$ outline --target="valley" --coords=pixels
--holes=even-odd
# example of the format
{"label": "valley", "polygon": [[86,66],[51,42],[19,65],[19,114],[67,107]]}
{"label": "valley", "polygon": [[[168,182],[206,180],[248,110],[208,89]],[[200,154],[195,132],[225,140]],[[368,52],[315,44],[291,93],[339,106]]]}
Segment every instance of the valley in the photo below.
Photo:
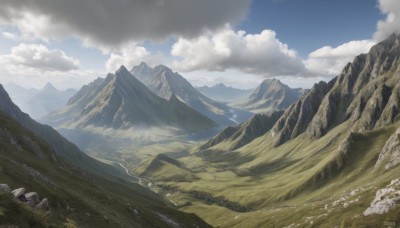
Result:
{"label": "valley", "polygon": [[0,227],[137,228],[198,228],[341,227],[400,227],[400,3],[395,0],[351,1],[281,1],[235,0],[203,1],[108,1],[25,0],[19,1],[2,1],[0,16]]}

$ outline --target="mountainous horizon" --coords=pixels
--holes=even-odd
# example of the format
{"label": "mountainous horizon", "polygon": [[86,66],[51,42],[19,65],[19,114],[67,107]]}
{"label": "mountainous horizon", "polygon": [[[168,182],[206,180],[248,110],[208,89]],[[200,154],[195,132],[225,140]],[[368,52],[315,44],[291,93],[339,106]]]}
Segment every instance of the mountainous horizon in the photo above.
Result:
{"label": "mountainous horizon", "polygon": [[213,86],[208,86],[194,87],[204,95],[214,100],[224,102],[230,102],[244,99],[245,98],[254,90],[252,89],[245,89],[247,90],[235,88],[228,86],[227,86],[221,82],[219,83],[218,83]]}
{"label": "mountainous horizon", "polygon": [[216,1],[102,1],[42,1],[2,1],[0,14],[0,227],[137,228],[199,228],[342,227],[400,227],[400,0],[348,1],[344,0],[330,1],[309,0],[285,1],[220,0]]}
{"label": "mountainous horizon", "polygon": [[230,126],[235,125],[248,119],[252,114],[249,112],[230,107],[223,103],[215,101],[205,96],[197,90],[183,77],[177,73],[175,73],[166,66],[160,65],[153,68],[149,67],[146,63],[142,62],[141,64],[132,68],[131,73],[139,80],[149,88],[149,89],[160,97],[168,100],[172,94],[175,94],[179,99],[190,107],[206,116],[222,126]]}

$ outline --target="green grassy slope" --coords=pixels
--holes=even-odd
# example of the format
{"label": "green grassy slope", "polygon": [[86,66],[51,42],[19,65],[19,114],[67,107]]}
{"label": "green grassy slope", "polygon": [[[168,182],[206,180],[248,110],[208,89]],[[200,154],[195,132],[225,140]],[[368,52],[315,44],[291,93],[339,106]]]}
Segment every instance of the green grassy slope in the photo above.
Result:
{"label": "green grassy slope", "polygon": [[38,192],[41,197],[49,199],[50,210],[46,212],[35,211],[13,200],[11,194],[0,192],[0,224],[34,227],[61,227],[66,226],[75,227],[173,227],[175,223],[190,227],[196,225],[203,226],[208,226],[196,216],[178,211],[160,197],[136,184],[116,178],[112,180],[77,170],[55,154],[49,145],[35,135],[7,116],[0,112],[0,128],[2,133],[0,139],[0,182],[7,184],[13,189],[23,187],[30,191]]}

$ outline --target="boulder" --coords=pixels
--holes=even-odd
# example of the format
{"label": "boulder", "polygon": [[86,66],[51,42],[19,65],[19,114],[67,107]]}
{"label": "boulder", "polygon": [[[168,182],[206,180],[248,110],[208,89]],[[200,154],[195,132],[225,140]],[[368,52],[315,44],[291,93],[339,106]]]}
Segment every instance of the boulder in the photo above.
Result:
{"label": "boulder", "polygon": [[26,193],[25,196],[25,197],[27,201],[31,201],[35,203],[36,204],[40,202],[39,196],[38,193],[34,192],[28,192],[30,193]]}
{"label": "boulder", "polygon": [[26,191],[25,189],[21,187],[21,188],[16,189],[11,192],[14,196],[15,198],[19,198],[24,197],[24,195]]}
{"label": "boulder", "polygon": [[364,216],[366,216],[374,214],[382,214],[386,213],[397,206],[397,205],[400,201],[400,190],[398,190],[398,186],[400,181],[399,179],[394,179],[389,185],[384,188],[378,190],[376,193],[375,199],[372,201],[371,206],[364,211]]}
{"label": "boulder", "polygon": [[6,184],[0,184],[0,190],[7,192],[11,192],[11,188]]}
{"label": "boulder", "polygon": [[34,208],[38,210],[47,210],[49,209],[49,205],[48,200],[47,198],[44,198],[41,202],[37,204]]}

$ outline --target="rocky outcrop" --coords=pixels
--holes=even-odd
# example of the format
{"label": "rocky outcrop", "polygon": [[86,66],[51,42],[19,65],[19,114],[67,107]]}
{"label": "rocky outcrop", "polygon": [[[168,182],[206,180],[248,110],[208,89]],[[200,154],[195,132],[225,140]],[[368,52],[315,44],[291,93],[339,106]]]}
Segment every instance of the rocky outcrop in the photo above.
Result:
{"label": "rocky outcrop", "polygon": [[382,214],[386,213],[397,206],[400,202],[400,179],[396,179],[391,181],[391,183],[384,188],[378,190],[376,193],[375,199],[372,201],[371,206],[364,211],[364,216],[367,216],[375,214]]}
{"label": "rocky outcrop", "polygon": [[30,192],[26,193],[26,189],[22,187],[11,191],[10,187],[6,184],[0,184],[0,190],[8,192],[10,191],[13,196],[18,202],[23,203],[30,206],[32,208],[36,210],[49,210],[49,202],[47,198],[41,199],[40,198],[38,193],[36,192]]}
{"label": "rocky outcrop", "polygon": [[386,169],[389,169],[396,165],[400,163],[400,127],[388,140],[385,144],[379,155],[379,157],[375,165],[375,169],[377,169],[383,166],[385,170]]}

